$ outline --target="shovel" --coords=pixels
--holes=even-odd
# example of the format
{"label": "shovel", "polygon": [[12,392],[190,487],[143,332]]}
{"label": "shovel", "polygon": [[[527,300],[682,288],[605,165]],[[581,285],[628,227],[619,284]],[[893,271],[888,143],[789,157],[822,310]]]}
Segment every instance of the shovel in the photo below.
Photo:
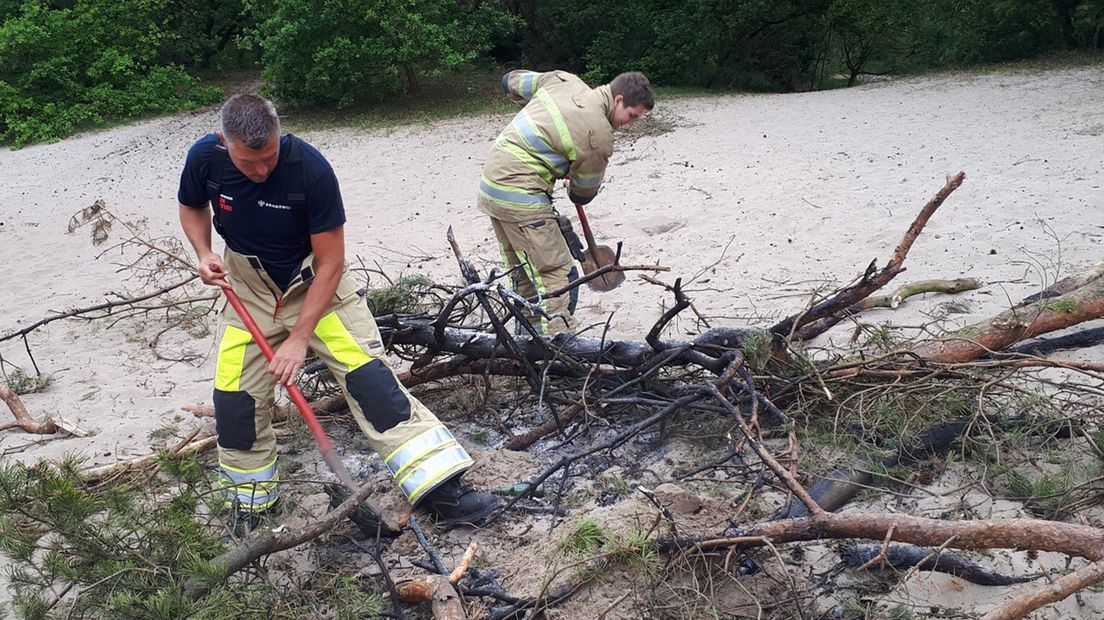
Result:
{"label": "shovel", "polygon": [[[336,454],[332,445],[298,386],[294,383],[286,386],[286,390],[302,416],[315,440],[323,459],[341,483],[349,489],[350,493],[355,492],[358,488],[350,473]],[[261,330],[246,308],[238,295],[230,288],[221,289],[268,361],[272,361],[274,351]],[[395,516],[385,513],[375,500],[368,498],[363,503],[379,517],[383,528],[395,532],[401,531],[402,525]]]}
{"label": "shovel", "polygon": [[[588,247],[584,252],[584,259],[580,262],[585,276],[603,267],[616,264],[616,255],[610,247],[603,245],[597,245],[582,206],[576,203],[577,214],[579,218]],[[590,289],[602,292],[609,291],[615,288],[625,281],[625,274],[620,271],[612,271],[589,281],[587,284]]]}

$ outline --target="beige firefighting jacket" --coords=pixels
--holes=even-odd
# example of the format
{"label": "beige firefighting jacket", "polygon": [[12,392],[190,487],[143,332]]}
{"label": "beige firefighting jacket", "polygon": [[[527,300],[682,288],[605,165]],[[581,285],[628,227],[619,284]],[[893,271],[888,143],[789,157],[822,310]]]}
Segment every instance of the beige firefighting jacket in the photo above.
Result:
{"label": "beige firefighting jacket", "polygon": [[481,178],[478,205],[487,214],[504,221],[524,221],[532,218],[536,211],[549,211],[551,204],[550,196],[556,179],[570,179],[570,197],[576,204],[587,204],[597,194],[613,149],[613,130],[610,118],[613,110],[613,99],[609,85],[591,88],[575,75],[562,71],[540,73],[516,69],[502,77],[503,89],[510,99],[526,104],[497,138]]}

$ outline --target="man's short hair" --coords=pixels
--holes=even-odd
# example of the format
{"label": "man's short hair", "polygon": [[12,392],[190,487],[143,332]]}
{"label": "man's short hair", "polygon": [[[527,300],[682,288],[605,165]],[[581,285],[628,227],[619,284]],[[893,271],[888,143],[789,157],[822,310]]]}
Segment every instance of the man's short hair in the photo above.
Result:
{"label": "man's short hair", "polygon": [[654,106],[654,91],[647,77],[641,72],[633,71],[619,74],[610,83],[613,96],[622,95],[625,106],[631,107],[642,105],[648,110],[652,110]]}
{"label": "man's short hair", "polygon": [[221,129],[226,139],[243,144],[252,149],[262,149],[274,134],[278,136],[280,132],[280,123],[275,106],[267,98],[250,94],[240,94],[230,97],[223,105],[220,113],[221,121]]}

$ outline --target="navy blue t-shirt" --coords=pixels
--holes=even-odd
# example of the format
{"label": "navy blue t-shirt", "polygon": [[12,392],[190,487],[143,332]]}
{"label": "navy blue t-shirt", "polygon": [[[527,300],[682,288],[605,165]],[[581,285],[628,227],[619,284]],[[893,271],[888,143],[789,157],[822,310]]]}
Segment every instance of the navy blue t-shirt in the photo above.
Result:
{"label": "navy blue t-shirt", "polygon": [[[286,164],[288,139],[286,135],[281,138],[281,148],[277,165],[264,183],[255,183],[246,177],[227,156],[220,187],[220,200],[211,208],[217,212],[221,235],[229,248],[239,253],[258,257],[274,283],[284,290],[298,272],[302,260],[311,253],[310,235],[328,231],[345,223],[345,214],[337,180],[332,168],[318,150],[304,142],[300,143],[301,165]],[[211,133],[198,140],[189,150],[179,186],[178,199],[182,205],[197,208],[204,208],[209,202],[207,184],[209,163],[216,148],[222,148],[218,134]],[[305,203],[289,201],[284,193],[284,173],[306,175],[296,184],[289,184],[290,188],[302,187],[306,197]]]}

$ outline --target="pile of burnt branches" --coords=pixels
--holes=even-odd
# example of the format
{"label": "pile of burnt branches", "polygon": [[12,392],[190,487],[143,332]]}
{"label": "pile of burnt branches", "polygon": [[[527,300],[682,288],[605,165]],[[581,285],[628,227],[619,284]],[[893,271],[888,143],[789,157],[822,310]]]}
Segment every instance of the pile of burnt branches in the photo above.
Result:
{"label": "pile of burnt branches", "polygon": [[[756,546],[832,538],[865,538],[881,541],[884,547],[864,564],[884,560],[894,541],[945,549],[1009,548],[1059,551],[1092,563],[1035,591],[1030,591],[990,612],[989,618],[1016,618],[1104,577],[1099,544],[1104,531],[1087,525],[1044,520],[946,521],[890,513],[832,514],[874,481],[872,469],[916,462],[945,452],[977,432],[998,433],[1014,422],[986,416],[985,408],[949,406],[936,425],[906,435],[904,426],[889,452],[828,473],[807,489],[799,480],[795,413],[806,423],[815,416],[815,404],[839,411],[864,411],[861,401],[922,391],[930,385],[945,394],[952,386],[967,393],[963,401],[1007,403],[1025,389],[1016,385],[1016,375],[1030,369],[1057,367],[1082,376],[1082,383],[1043,379],[1056,392],[1072,392],[1090,414],[1097,407],[1082,400],[1100,394],[1102,364],[1046,359],[1045,353],[1078,345],[1077,340],[1031,340],[1041,335],[1104,316],[1104,281],[1099,270],[1066,279],[996,316],[938,338],[908,344],[877,356],[808,361],[796,347],[870,307],[895,306],[916,292],[954,293],[980,286],[971,279],[912,283],[882,298],[870,297],[903,271],[906,256],[929,219],[965,178],[960,172],[923,207],[882,269],[872,262],[857,281],[766,329],[713,328],[686,342],[663,339],[666,325],[691,305],[678,280],[668,287],[675,303],[659,318],[642,342],[573,335],[544,340],[531,332],[509,330],[509,322],[528,328],[523,315],[537,311],[533,299],[521,300],[498,281],[506,274],[491,273],[483,280],[457,250],[457,257],[469,286],[457,292],[436,316],[380,318],[391,346],[417,350],[409,377],[413,383],[461,373],[523,376],[548,410],[550,419],[535,429],[507,438],[504,449],[523,449],[556,432],[565,440],[585,431],[571,425],[580,414],[599,407],[607,418],[620,407],[637,416],[611,438],[560,458],[526,484],[533,490],[592,454],[612,450],[682,410],[698,408],[731,417],[743,436],[734,440],[733,453],[750,449],[762,462],[769,476],[794,498],[773,520],[737,526],[721,537],[704,540],[668,539],[659,544],[666,553],[728,549],[730,553]],[[763,430],[772,427],[788,439],[784,455],[774,455],[764,441]],[[486,323],[472,327],[470,318],[475,307],[482,309]],[[1079,343],[1095,342],[1100,335],[1086,332]],[[457,312],[466,297],[479,301]],[[1080,417],[1080,432],[1093,421]]]}
{"label": "pile of burnt branches", "polygon": [[[462,375],[518,377],[535,412],[544,417],[522,433],[500,419],[497,427],[506,436],[499,449],[521,451],[551,436],[558,442],[552,461],[536,475],[519,482],[519,492],[490,519],[506,519],[527,497],[549,486],[553,513],[560,508],[564,480],[591,455],[614,452],[636,437],[686,411],[702,412],[726,420],[735,431],[724,454],[701,470],[738,458],[748,506],[759,491],[783,493],[784,507],[769,518],[753,519],[751,510],[730,515],[731,528],[712,536],[684,536],[666,508],[656,500],[657,518],[669,522],[670,536],[649,539],[656,550],[672,558],[721,557],[725,566],[756,548],[825,539],[866,539],[878,544],[849,551],[847,562],[857,569],[882,565],[954,572],[984,582],[978,567],[945,568],[950,549],[1008,549],[1057,552],[1088,561],[1075,570],[1025,592],[988,613],[987,618],[1017,618],[1104,579],[1104,530],[1071,518],[1103,496],[1089,481],[1037,513],[1040,519],[933,519],[893,512],[834,513],[895,468],[905,468],[1015,429],[1084,441],[1096,450],[1094,414],[1104,393],[1104,364],[1047,358],[1051,352],[1099,342],[1102,330],[1086,329],[1072,336],[1044,339],[1042,335],[1104,317],[1104,267],[1066,279],[987,320],[925,340],[810,360],[801,345],[875,307],[896,307],[912,295],[926,292],[955,293],[981,287],[974,279],[913,282],[880,297],[873,296],[903,271],[906,257],[930,218],[965,179],[959,172],[924,205],[882,268],[873,261],[856,280],[769,327],[712,327],[688,340],[666,337],[671,322],[694,305],[679,280],[663,285],[675,300],[641,340],[618,340],[603,331],[543,338],[526,317],[543,314],[538,299],[521,297],[508,284],[514,273],[491,270],[484,275],[465,257],[450,230],[449,239],[465,282],[460,288],[434,288],[439,304],[415,313],[376,316],[388,347],[411,364],[401,377],[408,387]],[[432,600],[438,617],[463,617],[478,599],[490,618],[519,617],[564,601],[587,584],[578,574],[528,597],[508,594],[484,570],[448,569],[412,520],[431,562],[421,564],[431,576],[418,586],[400,591],[387,579],[393,600]],[[215,561],[227,577],[260,557],[319,536],[347,516],[373,523],[358,505],[371,492],[366,488],[346,491],[338,509],[308,528],[259,533]],[[813,450],[806,439],[812,430],[845,436],[864,447],[850,461],[827,471],[807,471],[801,455]],[[1041,425],[1030,406],[1008,415],[1008,407],[1040,399],[1067,404],[1065,418]],[[610,271],[665,271],[660,266],[613,264],[546,296],[560,296]],[[588,444],[591,419],[617,420],[615,430]],[[206,589],[194,583],[188,593],[200,597]],[[334,402],[315,402],[319,409],[333,411]],[[1023,387],[1028,372],[1034,387]]]}
{"label": "pile of burnt branches", "polygon": [[[905,258],[929,219],[964,179],[960,172],[925,204],[882,269],[873,261],[856,281],[768,328],[711,328],[688,341],[664,338],[668,324],[692,305],[678,279],[666,286],[675,299],[642,341],[614,340],[607,333],[541,338],[524,317],[542,312],[534,299],[522,299],[503,283],[510,272],[480,275],[449,235],[467,285],[457,290],[435,314],[378,317],[387,343],[413,363],[403,380],[412,385],[464,374],[522,377],[547,420],[520,434],[499,421],[506,438],[501,449],[521,450],[555,433],[562,446],[585,442],[592,411],[607,418],[628,413],[615,435],[564,455],[522,485],[520,494],[500,509],[499,517],[550,480],[567,480],[571,468],[595,453],[612,452],[636,436],[686,410],[704,411],[728,418],[740,431],[725,459],[750,450],[762,467],[745,469],[748,483],[784,491],[791,500],[770,520],[735,524],[728,532],[712,538],[669,538],[655,542],[667,554],[711,553],[723,548],[728,558],[757,546],[837,538],[877,540],[873,551],[851,553],[864,568],[913,555],[908,567],[949,572],[936,561],[947,549],[1011,549],[1056,551],[1090,561],[1080,569],[1013,599],[988,613],[987,618],[1015,618],[1104,578],[1103,529],[1056,520],[1101,499],[1098,489],[1082,488],[1062,510],[1044,514],[1050,519],[940,520],[890,513],[833,514],[888,469],[919,463],[986,435],[993,436],[1014,429],[1092,439],[1104,364],[1047,359],[1047,353],[1100,341],[1099,329],[1050,340],[1037,337],[1104,316],[1104,280],[1100,269],[1064,280],[989,319],[931,339],[888,348],[878,354],[840,355],[813,361],[804,356],[799,345],[873,307],[896,307],[911,295],[926,292],[956,293],[981,286],[973,279],[922,281],[900,287],[887,296],[871,297],[903,271]],[[833,432],[868,440],[868,449],[853,462],[816,476],[799,470],[800,430],[822,425],[828,414]],[[1041,394],[1071,403],[1064,421],[1044,428],[1024,417],[997,414],[1021,397]],[[492,611],[488,617],[507,617],[564,600],[584,584],[571,578],[540,597],[516,600]],[[886,436],[884,404],[891,400],[896,411],[909,410],[908,400],[940,403],[940,415],[891,420],[897,435]],[[1065,378],[1026,373],[1057,368]],[[1025,378],[1035,382],[1038,393],[1023,387]],[[781,440],[785,449],[776,454],[769,446]],[[980,567],[954,573],[976,577]],[[931,547],[922,552],[896,543]],[[608,269],[646,269],[614,265]]]}

